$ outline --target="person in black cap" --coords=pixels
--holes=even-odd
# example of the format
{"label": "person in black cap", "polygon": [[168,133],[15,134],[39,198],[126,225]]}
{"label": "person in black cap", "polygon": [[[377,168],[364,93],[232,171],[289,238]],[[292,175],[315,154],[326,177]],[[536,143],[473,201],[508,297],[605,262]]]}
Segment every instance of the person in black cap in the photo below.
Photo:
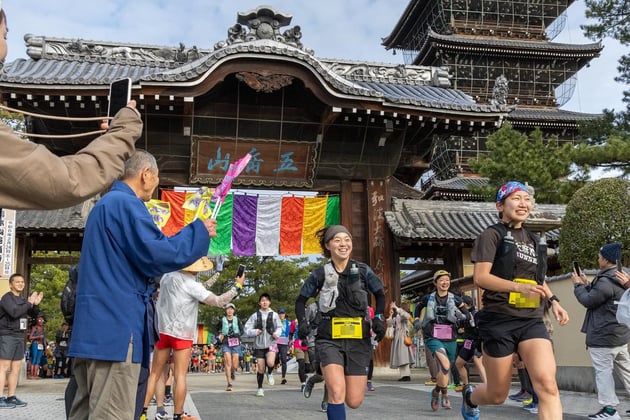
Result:
{"label": "person in black cap", "polygon": [[587,309],[581,331],[586,334],[586,343],[595,373],[595,378],[598,394],[598,402],[602,407],[599,412],[589,415],[589,419],[620,419],[617,409],[619,402],[615,392],[615,382],[612,374],[614,367],[627,392],[630,393],[630,355],[628,351],[627,344],[630,339],[630,329],[625,325],[618,322],[616,316],[617,304],[625,290],[618,281],[616,262],[621,259],[621,243],[608,243],[600,248],[598,259],[599,270],[591,284],[587,283],[586,277],[582,271],[572,273],[572,280],[575,286],[574,293],[578,301]]}

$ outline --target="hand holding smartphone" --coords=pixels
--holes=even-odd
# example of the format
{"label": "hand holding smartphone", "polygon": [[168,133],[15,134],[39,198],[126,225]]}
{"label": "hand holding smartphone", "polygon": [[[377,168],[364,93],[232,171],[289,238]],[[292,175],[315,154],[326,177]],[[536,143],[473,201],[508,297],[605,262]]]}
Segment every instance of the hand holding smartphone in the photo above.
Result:
{"label": "hand holding smartphone", "polygon": [[131,90],[132,80],[129,78],[122,78],[124,79],[117,80],[111,83],[110,88],[109,95],[108,118],[112,118],[123,108],[127,106],[131,99]]}
{"label": "hand holding smartphone", "polygon": [[236,278],[242,277],[244,273],[245,269],[245,266],[243,264],[239,264],[236,275]]}
{"label": "hand holding smartphone", "polygon": [[617,271],[621,272],[623,271],[623,267],[620,259],[619,258],[616,262],[617,266]]}
{"label": "hand holding smartphone", "polygon": [[578,262],[577,261],[573,261],[573,269],[576,273],[579,276],[581,272],[581,269]]}

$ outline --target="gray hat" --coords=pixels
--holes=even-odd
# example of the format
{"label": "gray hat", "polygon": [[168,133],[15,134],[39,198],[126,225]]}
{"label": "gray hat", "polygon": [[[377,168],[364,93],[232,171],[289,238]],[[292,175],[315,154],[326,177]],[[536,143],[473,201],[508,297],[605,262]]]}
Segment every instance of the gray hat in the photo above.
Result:
{"label": "gray hat", "polygon": [[227,303],[224,307],[224,309],[230,308],[230,307],[234,309],[235,309],[235,305],[234,304],[230,302],[231,303]]}

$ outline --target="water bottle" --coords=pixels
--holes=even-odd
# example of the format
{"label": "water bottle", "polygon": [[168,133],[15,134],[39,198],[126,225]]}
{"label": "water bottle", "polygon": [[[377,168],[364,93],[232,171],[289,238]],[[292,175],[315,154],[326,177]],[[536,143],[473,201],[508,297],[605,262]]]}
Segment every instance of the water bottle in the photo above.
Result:
{"label": "water bottle", "polygon": [[360,279],[358,266],[354,263],[353,263],[349,271],[348,283],[351,285],[358,281]]}

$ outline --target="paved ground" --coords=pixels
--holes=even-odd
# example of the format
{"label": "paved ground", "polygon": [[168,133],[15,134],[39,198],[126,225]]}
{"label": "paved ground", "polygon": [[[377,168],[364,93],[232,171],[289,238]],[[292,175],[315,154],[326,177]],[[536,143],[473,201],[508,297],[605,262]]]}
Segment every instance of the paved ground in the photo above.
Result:
{"label": "paved ground", "polygon": [[[289,384],[280,386],[278,379],[273,387],[265,385],[265,398],[255,397],[256,385],[255,375],[239,374],[234,383],[234,392],[225,392],[225,377],[220,374],[190,374],[188,378],[189,392],[185,406],[187,412],[204,420],[225,419],[295,419],[306,420],[327,418],[320,410],[322,386],[318,385],[310,399],[305,399],[300,392],[296,374],[288,375]],[[451,391],[452,410],[431,411],[429,407],[429,392],[431,388],[423,385],[428,376],[425,369],[413,369],[411,382],[397,382],[397,371],[383,369],[375,372],[374,383],[377,391],[368,393],[361,407],[356,410],[348,410],[348,419],[379,419],[412,418],[416,416],[423,418],[460,419],[461,396]],[[18,397],[28,402],[28,407],[0,411],[0,419],[38,419],[63,420],[65,416],[63,394],[67,380],[25,380],[18,388]],[[562,399],[565,414],[563,418],[569,420],[585,418],[587,414],[595,412],[599,409],[595,395],[562,391]],[[481,419],[496,420],[536,419],[536,416],[522,409],[515,402],[508,402],[501,406],[482,408]],[[622,413],[630,407],[630,399],[625,398],[619,408]],[[172,415],[172,407],[166,409]],[[153,419],[154,407],[150,413]]]}

